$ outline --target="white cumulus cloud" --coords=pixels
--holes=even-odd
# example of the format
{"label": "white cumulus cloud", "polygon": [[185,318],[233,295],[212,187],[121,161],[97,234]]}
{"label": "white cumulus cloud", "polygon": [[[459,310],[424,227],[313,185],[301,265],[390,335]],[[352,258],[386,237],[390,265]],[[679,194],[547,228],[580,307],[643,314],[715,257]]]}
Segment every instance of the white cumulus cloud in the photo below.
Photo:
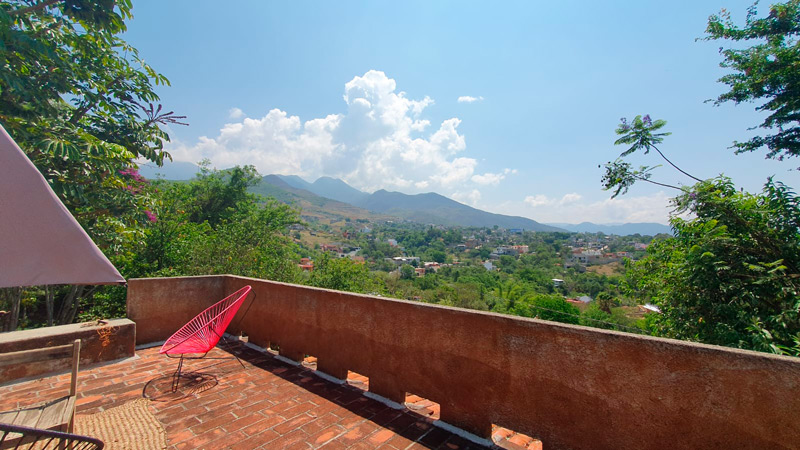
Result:
{"label": "white cumulus cloud", "polygon": [[380,71],[370,70],[362,76],[356,76],[345,84],[343,97],[346,112],[304,121],[280,109],[272,109],[260,118],[247,118],[239,108],[230,109],[230,119],[240,119],[223,126],[216,137],[201,136],[195,144],[172,142],[167,149],[176,160],[196,162],[204,158],[209,158],[214,166],[221,168],[252,163],[262,173],[294,174],[310,178],[326,175],[341,178],[355,187],[368,191],[382,188],[408,191],[445,190],[452,192],[471,192],[469,184],[496,184],[513,171],[508,169],[498,174],[475,175],[478,160],[462,154],[466,149],[466,139],[458,130],[461,120],[454,116],[435,125],[421,115],[435,101],[427,96],[420,99],[409,98],[405,92],[398,90],[396,81]]}
{"label": "white cumulus cloud", "polygon": [[240,108],[234,107],[229,110],[229,118],[232,119],[237,119],[241,118],[245,116],[245,114]]}
{"label": "white cumulus cloud", "polygon": [[471,103],[475,102],[482,101],[485,99],[481,96],[476,97],[470,96],[459,96],[457,100],[459,104],[460,103]]}
{"label": "white cumulus cloud", "polygon": [[474,182],[480,185],[496,185],[500,183],[507,175],[512,174],[516,174],[518,170],[514,169],[505,168],[503,172],[497,173],[491,173],[477,174],[472,176],[471,179]]}
{"label": "white cumulus cloud", "polygon": [[555,201],[542,194],[531,196],[525,196],[524,203],[534,208],[553,204]]}
{"label": "white cumulus cloud", "polygon": [[654,222],[667,224],[668,220],[668,214],[670,210],[670,198],[663,190],[653,194],[644,196],[623,196],[612,199],[607,199],[592,201],[586,201],[581,195],[574,193],[566,194],[559,199],[540,194],[525,197],[522,202],[508,202],[498,205],[495,212],[528,217],[540,222],[551,222],[578,223],[586,221],[597,223]]}
{"label": "white cumulus cloud", "polygon": [[454,192],[451,194],[451,198],[457,201],[476,207],[481,199],[482,195],[477,189],[474,189],[470,191],[458,192]]}
{"label": "white cumulus cloud", "polygon": [[580,194],[576,193],[569,193],[564,195],[560,201],[560,204],[565,205],[571,204],[579,201],[583,198]]}

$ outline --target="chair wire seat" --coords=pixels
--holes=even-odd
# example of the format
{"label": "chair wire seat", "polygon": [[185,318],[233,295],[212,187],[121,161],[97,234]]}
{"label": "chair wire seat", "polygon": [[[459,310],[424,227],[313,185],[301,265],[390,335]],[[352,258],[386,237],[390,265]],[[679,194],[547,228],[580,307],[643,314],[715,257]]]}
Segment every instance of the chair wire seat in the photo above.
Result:
{"label": "chair wire seat", "polygon": [[[216,346],[220,339],[224,339],[224,332],[253,288],[249,285],[238,290],[224,299],[207,308],[173,334],[162,346],[159,353],[172,357],[172,355],[180,355],[180,361],[177,369],[173,377],[172,392],[177,390],[182,368],[183,360],[186,354],[200,354],[200,357],[186,357],[190,359],[202,358],[212,349]],[[238,356],[234,355],[237,360],[244,367]]]}

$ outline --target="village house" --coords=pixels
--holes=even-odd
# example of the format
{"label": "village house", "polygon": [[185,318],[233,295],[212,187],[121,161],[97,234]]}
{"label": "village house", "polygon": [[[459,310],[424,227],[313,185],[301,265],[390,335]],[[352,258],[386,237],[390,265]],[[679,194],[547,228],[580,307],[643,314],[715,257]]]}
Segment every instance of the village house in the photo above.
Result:
{"label": "village house", "polygon": [[401,266],[404,264],[419,265],[420,261],[420,257],[410,257],[404,256],[401,257],[386,258],[386,260],[393,262],[397,266]]}
{"label": "village house", "polygon": [[518,250],[513,247],[504,246],[500,246],[498,247],[497,247],[494,253],[498,255],[518,256]]}
{"label": "village house", "polygon": [[520,254],[525,254],[529,252],[529,246],[527,245],[514,245],[509,248],[511,248],[515,250]]}
{"label": "village house", "polygon": [[328,244],[322,244],[320,249],[324,252],[331,252],[338,253],[336,254],[342,253],[342,244],[340,243],[332,243]]}
{"label": "village house", "polygon": [[313,271],[314,267],[314,265],[313,261],[308,258],[301,258],[300,262],[298,265],[299,268],[304,271]]}
{"label": "village house", "polygon": [[441,266],[438,262],[424,262],[424,268],[429,271],[437,272]]}

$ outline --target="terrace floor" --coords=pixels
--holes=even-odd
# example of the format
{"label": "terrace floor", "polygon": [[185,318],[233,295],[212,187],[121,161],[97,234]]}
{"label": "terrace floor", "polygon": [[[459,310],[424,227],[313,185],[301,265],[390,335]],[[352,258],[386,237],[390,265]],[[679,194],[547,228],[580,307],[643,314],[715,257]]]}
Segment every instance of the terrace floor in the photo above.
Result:
{"label": "terrace floor", "polygon": [[[149,407],[166,431],[168,449],[332,449],[479,449],[486,448],[433,425],[438,415],[438,405],[417,397],[408,397],[405,410],[396,410],[363,395],[369,380],[354,373],[344,385],[331,382],[314,375],[314,360],[308,360],[301,366],[291,365],[276,358],[270,353],[265,353],[234,343],[231,347],[214,348],[205,359],[184,362],[184,371],[196,372],[197,376],[181,381],[182,386],[175,394],[170,390],[171,376],[178,362],[158,354],[158,347],[138,351],[135,358],[80,371],[77,407],[77,415],[93,414],[144,397],[150,399]],[[19,408],[64,395],[68,390],[69,374],[48,377],[0,386],[0,410]],[[501,447],[508,449],[541,449],[540,442],[504,429],[495,429],[493,440]],[[232,357],[231,351],[236,351],[244,364],[245,369]]]}

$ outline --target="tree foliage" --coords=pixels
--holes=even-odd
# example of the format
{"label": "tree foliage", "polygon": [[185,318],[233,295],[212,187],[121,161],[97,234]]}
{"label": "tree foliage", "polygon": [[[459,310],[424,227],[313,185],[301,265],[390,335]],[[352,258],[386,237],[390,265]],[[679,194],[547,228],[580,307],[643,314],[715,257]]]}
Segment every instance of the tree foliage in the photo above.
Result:
{"label": "tree foliage", "polygon": [[800,353],[800,220],[800,202],[795,194],[783,184],[769,180],[760,194],[738,191],[729,179],[722,177],[699,183],[690,191],[673,199],[678,213],[689,213],[690,220],[674,214],[670,220],[676,236],[658,242],[650,246],[647,258],[633,265],[630,274],[633,284],[640,295],[649,297],[663,312],[651,321],[659,335],[721,345],[791,354]]}
{"label": "tree foliage", "polygon": [[38,168],[64,203],[101,246],[105,244],[104,234],[109,228],[132,227],[147,221],[148,198],[133,192],[138,181],[124,175],[137,158],[143,158],[160,165],[168,154],[163,151],[163,141],[170,139],[160,126],[178,122],[183,118],[152,104],[159,101],[153,86],[168,83],[166,78],[144,63],[136,50],[118,36],[126,30],[125,20],[132,17],[130,1],[91,0],[41,1],[10,0],[0,3],[0,61],[4,68],[0,73],[0,121]]}
{"label": "tree foliage", "polygon": [[[605,190],[615,189],[614,196],[624,193],[636,182],[644,181],[678,189],[680,193],[673,200],[674,210],[669,218],[675,236],[658,241],[649,247],[647,257],[630,266],[629,275],[634,294],[659,306],[662,314],[650,316],[648,324],[659,335],[716,344],[779,353],[800,355],[800,297],[797,280],[800,276],[800,200],[787,186],[769,179],[761,193],[751,194],[738,189],[725,177],[701,180],[685,172],[670,161],[658,148],[665,134],[656,132],[666,123],[637,116],[630,125],[624,118],[616,133],[623,136],[615,143],[632,145],[615,162],[607,164],[602,182]],[[716,105],[726,102],[765,101],[757,109],[771,112],[760,128],[777,129],[777,133],[734,144],[738,154],[767,146],[769,158],[782,159],[800,154],[800,101],[800,73],[797,69],[800,62],[800,0],[792,0],[771,6],[768,18],[758,18],[755,5],[749,9],[745,26],[741,29],[733,23],[728,12],[709,17],[707,40],[725,39],[755,43],[747,49],[720,49],[724,59],[721,65],[734,71],[719,80],[731,89],[716,100]],[[656,150],[667,163],[696,182],[693,186],[675,186],[650,180],[650,166],[634,170],[623,158],[640,149]]]}
{"label": "tree foliage", "polygon": [[702,181],[683,170],[666,157],[656,144],[661,144],[666,136],[672,133],[659,131],[667,124],[665,120],[652,120],[649,115],[642,116],[638,115],[630,123],[623,117],[616,130],[616,134],[620,136],[613,144],[618,145],[629,145],[628,149],[622,152],[616,160],[605,164],[606,171],[601,180],[602,185],[604,190],[613,190],[612,198],[627,193],[631,186],[640,181],[678,190],[684,189],[681,187],[652,180],[652,171],[661,166],[642,166],[638,169],[634,169],[630,163],[626,163],[623,159],[641,150],[646,156],[652,150],[656,151],[660,157],[676,170],[695,181]]}
{"label": "tree foliage", "polygon": [[[145,180],[138,175],[136,161],[141,158],[160,165],[168,154],[163,151],[163,143],[170,138],[161,126],[180,123],[182,117],[163,110],[154,89],[156,85],[168,84],[168,80],[145,63],[136,50],[119,37],[126,29],[125,20],[132,18],[130,0],[2,0],[0,7],[0,122],[32,161],[62,201],[96,243],[117,266],[127,265],[142,242],[145,228],[155,217],[153,212],[156,202]],[[61,287],[48,292],[48,306],[53,295],[59,298],[63,313],[55,314],[58,321],[71,321],[76,314],[81,297],[91,299],[95,289]],[[54,316],[53,308],[49,308],[50,323]],[[20,311],[17,303],[11,310]]]}
{"label": "tree foliage", "polygon": [[370,276],[368,268],[363,264],[356,263],[346,258],[331,258],[328,253],[324,253],[315,263],[315,268],[311,275],[309,282],[313,286],[330,289],[362,293],[369,293],[377,289]]}
{"label": "tree foliage", "polygon": [[513,314],[525,317],[533,317],[541,319],[573,324],[579,324],[581,310],[565,301],[563,297],[558,295],[535,294],[524,298],[508,310]]}
{"label": "tree foliage", "polygon": [[144,275],[180,275],[233,274],[284,281],[296,281],[297,275],[296,260],[288,234],[288,227],[300,222],[298,212],[289,206],[273,200],[265,200],[246,191],[259,176],[252,166],[217,171],[205,167],[196,178],[186,183],[156,182],[158,200],[157,219],[148,226],[143,246],[137,250],[136,267],[129,270]]}
{"label": "tree foliage", "polygon": [[759,17],[755,3],[748,10],[744,27],[739,27],[734,23],[729,12],[724,9],[720,14],[709,17],[705,40],[724,40],[751,43],[750,47],[742,49],[719,48],[723,59],[720,66],[733,71],[718,80],[731,89],[714,100],[717,105],[728,102],[760,102],[756,110],[768,112],[768,117],[757,127],[776,132],[754,137],[744,142],[733,142],[737,153],[750,152],[766,146],[768,158],[782,159],[800,155],[800,40],[800,0],[790,0],[786,2],[772,5],[766,17]]}

